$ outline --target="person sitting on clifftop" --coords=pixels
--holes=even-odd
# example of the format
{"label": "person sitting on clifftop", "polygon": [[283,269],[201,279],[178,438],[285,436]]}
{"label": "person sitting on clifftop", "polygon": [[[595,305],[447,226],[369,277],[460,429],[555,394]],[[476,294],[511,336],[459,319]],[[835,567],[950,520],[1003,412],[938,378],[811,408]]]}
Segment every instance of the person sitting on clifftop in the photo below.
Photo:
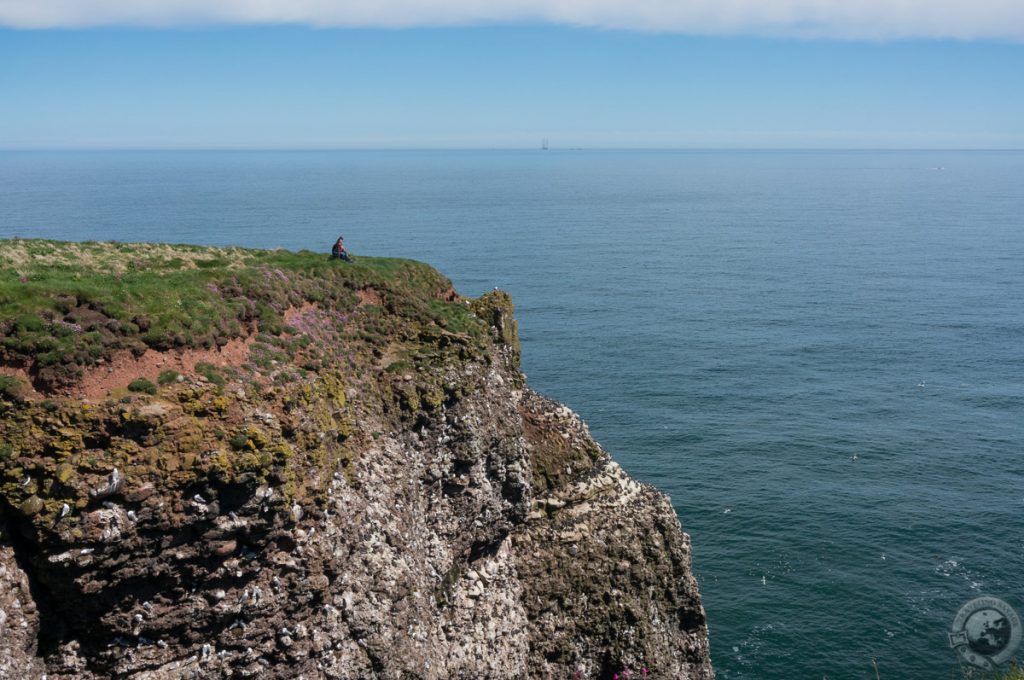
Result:
{"label": "person sitting on clifftop", "polygon": [[339,259],[347,261],[352,261],[344,246],[343,237],[341,235],[333,246],[331,259]]}

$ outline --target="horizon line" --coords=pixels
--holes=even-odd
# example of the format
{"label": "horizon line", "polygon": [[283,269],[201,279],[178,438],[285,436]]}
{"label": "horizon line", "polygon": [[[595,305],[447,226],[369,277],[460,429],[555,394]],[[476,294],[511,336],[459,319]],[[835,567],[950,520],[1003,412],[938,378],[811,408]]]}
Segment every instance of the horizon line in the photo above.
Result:
{"label": "horizon line", "polygon": [[170,147],[150,146],[95,146],[60,146],[16,147],[0,146],[0,153],[21,152],[368,152],[453,151],[476,152],[509,151],[537,151],[543,153],[573,151],[686,151],[698,152],[719,151],[903,151],[996,151],[1017,152],[1024,151],[1024,147],[978,146],[751,146],[550,146],[546,148],[531,146],[331,146],[318,147],[308,146],[241,146],[237,147],[197,146]]}

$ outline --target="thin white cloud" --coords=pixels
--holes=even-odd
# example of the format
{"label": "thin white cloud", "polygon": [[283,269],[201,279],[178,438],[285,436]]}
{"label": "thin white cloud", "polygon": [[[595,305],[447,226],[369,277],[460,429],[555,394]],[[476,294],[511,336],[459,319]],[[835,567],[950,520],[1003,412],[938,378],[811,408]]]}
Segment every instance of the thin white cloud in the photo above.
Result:
{"label": "thin white cloud", "polygon": [[601,28],[711,35],[749,35],[857,39],[933,38],[1024,40],[1024,0],[0,0],[0,25],[18,28],[88,27],[112,25],[154,26],[158,27],[215,24],[296,24],[323,27],[380,27],[455,26],[519,22],[544,23]]}

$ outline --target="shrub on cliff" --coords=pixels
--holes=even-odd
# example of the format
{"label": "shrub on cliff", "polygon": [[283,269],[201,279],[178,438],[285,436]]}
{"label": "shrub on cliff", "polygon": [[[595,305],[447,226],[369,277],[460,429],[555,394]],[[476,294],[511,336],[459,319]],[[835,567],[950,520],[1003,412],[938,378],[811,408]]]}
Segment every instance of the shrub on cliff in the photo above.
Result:
{"label": "shrub on cliff", "polygon": [[17,400],[21,398],[25,387],[24,383],[16,377],[4,375],[0,375],[0,398],[11,400]]}
{"label": "shrub on cliff", "polygon": [[146,378],[137,378],[129,383],[128,387],[129,391],[136,392],[140,392],[155,395],[157,392],[157,386]]}

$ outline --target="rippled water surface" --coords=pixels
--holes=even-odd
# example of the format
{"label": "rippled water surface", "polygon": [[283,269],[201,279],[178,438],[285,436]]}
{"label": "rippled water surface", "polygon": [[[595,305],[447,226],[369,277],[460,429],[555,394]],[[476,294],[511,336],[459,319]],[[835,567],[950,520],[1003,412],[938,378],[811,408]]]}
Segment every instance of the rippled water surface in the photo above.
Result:
{"label": "rippled water surface", "polygon": [[1024,609],[1024,153],[952,152],[531,152],[246,152],[0,153],[0,237],[146,240],[327,250],[340,232],[354,253],[413,257],[436,265],[467,295],[502,286],[517,300],[526,371],[533,387],[579,410],[598,439],[631,473],[668,491],[693,539],[695,567],[707,607],[715,666],[722,680],[874,678],[873,658],[885,679],[948,678],[957,668],[946,634],[960,604],[985,593]]}

